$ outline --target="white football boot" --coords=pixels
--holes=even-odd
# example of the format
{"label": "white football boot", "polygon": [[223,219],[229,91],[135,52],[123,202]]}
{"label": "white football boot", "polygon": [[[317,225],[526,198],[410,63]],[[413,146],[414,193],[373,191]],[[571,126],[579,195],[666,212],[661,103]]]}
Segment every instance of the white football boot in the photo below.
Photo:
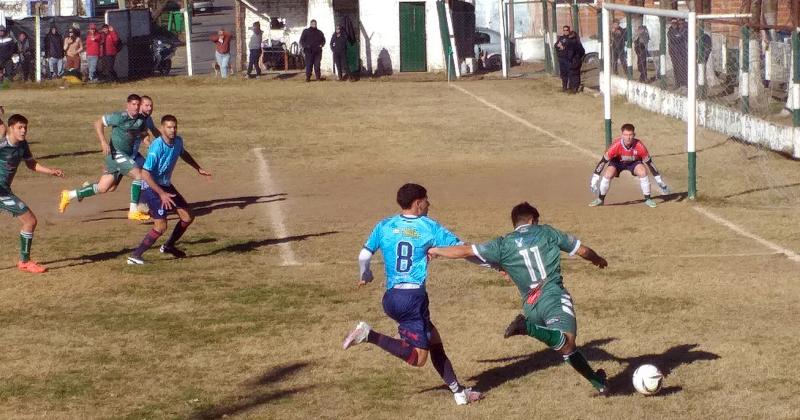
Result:
{"label": "white football boot", "polygon": [[466,405],[470,403],[475,402],[483,398],[484,396],[482,393],[472,390],[472,388],[464,388],[459,392],[453,393],[453,395],[457,405]]}
{"label": "white football boot", "polygon": [[371,330],[371,327],[367,323],[363,321],[359,321],[355,328],[348,334],[343,343],[343,349],[347,349],[358,344],[365,342],[367,338],[368,334]]}

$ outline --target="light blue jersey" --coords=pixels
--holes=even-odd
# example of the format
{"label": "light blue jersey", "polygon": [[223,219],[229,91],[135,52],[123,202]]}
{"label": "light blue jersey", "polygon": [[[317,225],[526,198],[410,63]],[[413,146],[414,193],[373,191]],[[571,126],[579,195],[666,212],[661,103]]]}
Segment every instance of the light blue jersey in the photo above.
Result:
{"label": "light blue jersey", "polygon": [[171,185],[171,176],[177,161],[183,151],[183,141],[180,136],[176,136],[171,145],[167,145],[165,141],[160,137],[156,138],[150,145],[146,159],[142,168],[149,172],[157,183],[161,186],[166,187]]}
{"label": "light blue jersey", "polygon": [[364,247],[373,254],[381,249],[385,265],[386,285],[388,290],[400,283],[409,283],[424,285],[427,277],[427,250],[432,247],[443,247],[461,244],[460,239],[436,221],[425,216],[418,217],[412,216],[396,215],[383,220],[376,225]]}

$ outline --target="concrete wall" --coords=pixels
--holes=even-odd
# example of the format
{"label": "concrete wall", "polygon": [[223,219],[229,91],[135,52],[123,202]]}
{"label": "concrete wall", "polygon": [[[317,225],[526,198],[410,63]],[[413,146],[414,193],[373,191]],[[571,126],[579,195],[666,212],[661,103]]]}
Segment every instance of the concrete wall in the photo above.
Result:
{"label": "concrete wall", "polygon": [[[242,3],[245,10],[244,16],[245,39],[249,38],[251,25],[256,21],[260,21],[262,28],[271,39],[283,41],[288,45],[299,40],[301,33],[311,19],[316,19],[318,27],[325,35],[328,42],[335,29],[335,16],[332,0],[248,0],[252,8]],[[384,52],[383,57],[388,56],[394,73],[400,71],[399,3],[407,0],[359,0],[360,25],[359,30],[360,36],[361,56],[364,68],[371,73],[377,69],[379,56]],[[426,4],[426,35],[427,67],[428,71],[439,71],[444,69],[445,64],[439,29],[435,0],[419,0]],[[323,72],[329,74],[333,73],[332,56],[328,46],[324,50],[321,65]],[[266,31],[270,17],[286,18],[286,30],[278,30]]]}

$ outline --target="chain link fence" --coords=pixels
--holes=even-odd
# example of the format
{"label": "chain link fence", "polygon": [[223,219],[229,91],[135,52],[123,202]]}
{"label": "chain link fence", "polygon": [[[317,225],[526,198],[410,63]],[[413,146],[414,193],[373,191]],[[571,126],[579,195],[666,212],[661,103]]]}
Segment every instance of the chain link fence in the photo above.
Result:
{"label": "chain link fence", "polygon": [[188,74],[188,55],[184,40],[190,29],[191,22],[184,19],[185,13],[179,11],[162,13],[158,19],[152,20],[149,9],[109,10],[103,17],[93,18],[65,16],[31,17],[14,20],[6,19],[6,32],[0,32],[0,81],[5,88],[18,83],[38,83],[50,80],[57,80],[75,84],[122,81],[145,78]]}

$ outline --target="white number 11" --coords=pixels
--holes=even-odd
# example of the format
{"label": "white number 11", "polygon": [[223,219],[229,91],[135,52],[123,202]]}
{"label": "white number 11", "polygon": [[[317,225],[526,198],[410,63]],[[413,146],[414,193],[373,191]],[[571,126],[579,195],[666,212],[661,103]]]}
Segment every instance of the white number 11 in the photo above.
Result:
{"label": "white number 11", "polygon": [[[531,287],[532,289],[538,286],[539,282],[546,280],[546,274],[542,258],[538,246],[535,246],[528,249],[519,250],[519,254],[522,256],[532,281]],[[536,268],[535,270],[530,255],[532,254],[536,263]],[[536,269],[538,269],[539,275],[536,274]]]}

